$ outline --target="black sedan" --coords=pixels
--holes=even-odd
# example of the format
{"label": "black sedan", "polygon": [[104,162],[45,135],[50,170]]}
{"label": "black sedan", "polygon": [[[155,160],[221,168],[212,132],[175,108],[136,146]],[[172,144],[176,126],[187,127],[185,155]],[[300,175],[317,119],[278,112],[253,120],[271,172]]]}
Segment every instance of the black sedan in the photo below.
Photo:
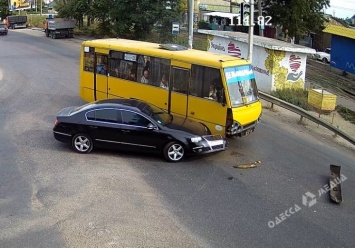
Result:
{"label": "black sedan", "polygon": [[226,150],[226,141],[221,135],[212,135],[206,126],[198,122],[185,118],[172,115],[157,107],[148,103],[135,99],[107,99],[86,104],[80,107],[69,107],[64,109],[59,112],[53,130],[55,139],[62,142],[71,143],[74,150],[80,153],[88,153],[95,147],[114,149],[162,154],[167,161],[172,162],[180,162],[187,154],[201,154]]}
{"label": "black sedan", "polygon": [[0,34],[5,35],[9,34],[8,33],[8,29],[6,25],[7,24],[4,24],[0,23]]}

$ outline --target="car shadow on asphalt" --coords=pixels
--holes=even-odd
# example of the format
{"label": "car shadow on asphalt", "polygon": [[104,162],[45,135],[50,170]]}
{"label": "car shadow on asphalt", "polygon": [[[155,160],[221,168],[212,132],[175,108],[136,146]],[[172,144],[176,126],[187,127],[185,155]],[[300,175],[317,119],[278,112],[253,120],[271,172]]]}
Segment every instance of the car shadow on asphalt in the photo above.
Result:
{"label": "car shadow on asphalt", "polygon": [[205,163],[205,159],[209,159],[214,154],[192,155],[186,156],[181,162],[175,163],[167,162],[164,158],[162,154],[154,154],[143,152],[126,151],[120,150],[113,150],[97,148],[90,153],[106,156],[116,156],[120,158],[128,159],[141,160],[149,162],[151,164],[155,162],[157,163],[157,165],[162,163],[168,165],[178,165],[196,163],[200,163],[198,162]]}

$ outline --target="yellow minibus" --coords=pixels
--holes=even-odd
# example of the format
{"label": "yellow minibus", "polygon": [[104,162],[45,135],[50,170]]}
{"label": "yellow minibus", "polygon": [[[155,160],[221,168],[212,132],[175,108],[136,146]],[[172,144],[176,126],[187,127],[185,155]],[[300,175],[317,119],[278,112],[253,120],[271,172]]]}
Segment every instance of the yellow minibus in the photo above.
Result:
{"label": "yellow minibus", "polygon": [[161,44],[116,38],[83,41],[81,46],[80,67],[80,97],[87,102],[111,98],[136,98],[153,104],[173,114],[192,119],[201,123],[208,127],[212,134],[220,134],[224,136],[243,136],[253,132],[260,118],[262,110],[254,75],[251,65],[248,61],[231,56],[191,49],[175,44]]}

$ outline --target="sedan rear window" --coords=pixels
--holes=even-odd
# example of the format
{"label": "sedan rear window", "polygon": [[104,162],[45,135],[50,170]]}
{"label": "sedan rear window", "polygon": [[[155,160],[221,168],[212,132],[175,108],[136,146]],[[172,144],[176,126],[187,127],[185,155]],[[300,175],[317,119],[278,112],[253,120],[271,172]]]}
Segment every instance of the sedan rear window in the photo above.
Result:
{"label": "sedan rear window", "polygon": [[113,123],[117,123],[118,117],[118,111],[114,109],[100,109],[95,111],[95,120],[98,121],[108,122]]}
{"label": "sedan rear window", "polygon": [[121,121],[121,116],[119,111],[115,109],[98,109],[100,110],[91,111],[87,112],[86,115],[87,119],[90,120],[103,122],[112,123],[120,123]]}

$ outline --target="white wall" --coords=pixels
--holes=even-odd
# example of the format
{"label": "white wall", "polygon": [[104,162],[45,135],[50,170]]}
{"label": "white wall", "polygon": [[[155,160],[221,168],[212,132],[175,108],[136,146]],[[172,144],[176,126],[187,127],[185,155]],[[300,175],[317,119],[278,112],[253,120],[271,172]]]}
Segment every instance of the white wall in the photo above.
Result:
{"label": "white wall", "polygon": [[[263,47],[254,45],[253,52],[252,64],[256,80],[259,90],[269,93],[274,90],[284,88],[304,88],[306,65],[307,55],[303,53],[288,52],[268,49]],[[214,36],[210,36],[208,51],[231,55],[240,58],[248,58],[248,44],[243,42],[221,37]]]}

